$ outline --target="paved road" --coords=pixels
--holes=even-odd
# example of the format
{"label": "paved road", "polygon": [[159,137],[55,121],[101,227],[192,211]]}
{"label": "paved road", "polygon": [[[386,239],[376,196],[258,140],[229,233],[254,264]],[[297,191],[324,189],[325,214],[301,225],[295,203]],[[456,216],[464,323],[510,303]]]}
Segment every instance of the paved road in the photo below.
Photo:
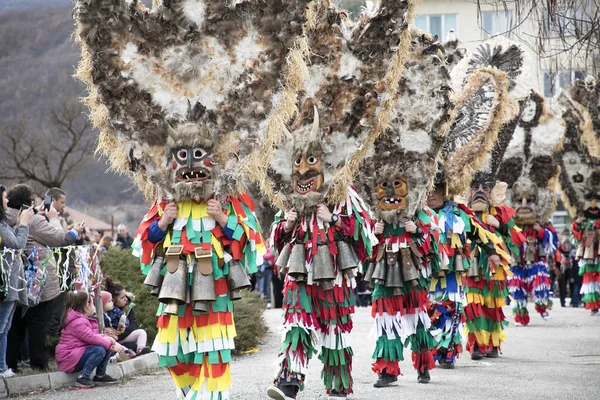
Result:
{"label": "paved road", "polygon": [[[501,358],[493,360],[471,361],[468,356],[461,358],[455,370],[432,370],[432,382],[426,386],[418,384],[410,362],[410,353],[405,352],[406,360],[401,363],[402,376],[397,386],[383,389],[372,388],[375,376],[369,368],[373,342],[369,337],[371,322],[369,310],[362,308],[358,309],[355,318],[354,345],[355,354],[354,365],[355,394],[349,398],[357,400],[376,399],[380,400],[457,399],[466,400],[498,399],[600,399],[600,317],[590,317],[586,310],[558,307],[551,313],[552,319],[546,322],[535,314],[529,327],[508,327],[508,343],[504,346]],[[267,399],[265,393],[275,370],[274,362],[280,344],[279,323],[281,319],[279,310],[267,310],[264,315],[271,329],[266,342],[257,353],[237,359],[232,366],[233,400],[252,400]],[[63,391],[30,395],[21,399],[76,400],[175,399],[173,385],[167,372],[161,371],[151,375],[135,377],[115,386],[82,391],[69,389]],[[323,399],[324,395],[320,381],[320,361],[314,360],[307,381],[307,390],[298,396],[298,400]],[[510,315],[510,310],[505,308],[506,315]]]}

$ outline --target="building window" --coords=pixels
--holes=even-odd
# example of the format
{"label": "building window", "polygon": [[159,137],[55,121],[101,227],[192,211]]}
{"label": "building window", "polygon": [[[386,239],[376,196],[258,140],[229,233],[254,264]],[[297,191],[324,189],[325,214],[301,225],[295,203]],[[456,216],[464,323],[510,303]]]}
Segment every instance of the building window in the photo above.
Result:
{"label": "building window", "polygon": [[544,96],[549,98],[554,96],[562,88],[567,89],[571,84],[577,80],[581,80],[585,79],[585,73],[582,71],[564,71],[562,72],[544,72],[543,78],[544,84]]}
{"label": "building window", "polygon": [[454,30],[456,34],[458,34],[457,21],[457,14],[439,14],[437,15],[423,15],[415,17],[415,26],[419,29],[433,36],[437,35],[440,41],[444,40],[450,30]]}
{"label": "building window", "polygon": [[482,38],[486,39],[492,36],[500,34],[506,36],[510,36],[510,32],[514,25],[513,14],[513,10],[507,10],[503,11],[485,11],[481,13],[482,33]]}

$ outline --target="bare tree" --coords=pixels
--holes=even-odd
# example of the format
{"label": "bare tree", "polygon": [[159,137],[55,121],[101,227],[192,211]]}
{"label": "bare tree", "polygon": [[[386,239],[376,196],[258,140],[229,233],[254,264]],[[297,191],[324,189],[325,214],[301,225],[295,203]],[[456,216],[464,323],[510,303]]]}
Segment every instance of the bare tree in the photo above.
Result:
{"label": "bare tree", "polygon": [[[600,54],[600,0],[474,0],[480,10],[483,5],[492,6],[499,10],[514,10],[516,18],[511,34],[518,36],[521,41],[532,44],[532,46],[541,57],[567,60],[576,58],[586,62],[590,70],[588,72],[595,73],[599,70]],[[517,28],[525,24],[529,24],[535,28],[533,32],[516,33]]]}
{"label": "bare tree", "polygon": [[27,183],[46,188],[62,186],[66,179],[73,175],[93,154],[96,138],[92,131],[91,125],[84,113],[82,105],[74,101],[69,100],[62,102],[50,110],[48,117],[48,123],[35,130],[28,122],[22,121],[15,126],[9,126],[1,128],[2,146],[0,146],[0,180]]}

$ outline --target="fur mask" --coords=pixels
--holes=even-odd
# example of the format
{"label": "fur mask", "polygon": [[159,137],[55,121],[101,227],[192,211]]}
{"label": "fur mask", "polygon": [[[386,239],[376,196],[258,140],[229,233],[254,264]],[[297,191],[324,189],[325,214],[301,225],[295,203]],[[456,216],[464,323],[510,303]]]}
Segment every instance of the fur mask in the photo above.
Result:
{"label": "fur mask", "polygon": [[[98,150],[108,157],[115,170],[131,173],[147,198],[168,197],[175,200],[204,199],[212,192],[224,197],[243,192],[243,176],[238,172],[244,157],[256,144],[262,124],[272,109],[271,99],[279,88],[281,74],[295,39],[302,33],[309,0],[237,1],[175,0],[157,2],[152,11],[138,1],[94,0],[76,0],[74,11],[77,27],[77,37],[82,49],[82,59],[77,74],[88,86],[89,95],[85,101],[91,112],[91,119],[100,132]],[[187,169],[171,170],[176,162]]]}

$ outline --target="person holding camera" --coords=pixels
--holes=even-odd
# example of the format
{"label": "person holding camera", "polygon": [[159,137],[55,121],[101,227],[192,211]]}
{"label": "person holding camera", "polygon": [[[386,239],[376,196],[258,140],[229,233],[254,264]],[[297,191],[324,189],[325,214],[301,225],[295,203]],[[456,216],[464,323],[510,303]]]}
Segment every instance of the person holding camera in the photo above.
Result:
{"label": "person holding camera", "polygon": [[[25,249],[29,230],[28,225],[33,213],[33,209],[24,210],[20,212],[13,212],[9,214],[7,193],[5,187],[0,184],[0,196],[2,200],[0,208],[0,250],[4,259],[3,263],[6,279],[0,278],[5,291],[0,293],[3,299],[0,303],[0,377],[7,378],[14,376],[14,371],[6,365],[7,337],[12,324],[13,317],[17,303],[27,304],[26,287],[24,280],[24,272],[22,259],[18,253],[5,250],[9,249]],[[14,230],[11,226],[16,226]]]}
{"label": "person holding camera", "polygon": [[[37,370],[48,370],[48,364],[45,346],[49,320],[52,314],[54,303],[60,292],[60,282],[57,269],[57,264],[52,252],[47,250],[47,247],[67,246],[75,243],[84,227],[76,226],[67,232],[62,228],[57,210],[49,202],[45,202],[34,211],[38,211],[31,218],[29,222],[29,234],[27,242],[27,248],[29,259],[29,269],[45,270],[46,279],[40,280],[39,287],[29,288],[29,309],[24,313],[20,306],[16,310],[8,336],[7,365],[14,370],[18,372],[18,353],[26,336],[24,332],[28,331],[30,360],[31,368]],[[34,191],[30,186],[23,184],[13,186],[8,193],[8,207],[17,210],[32,207],[34,200]]]}

